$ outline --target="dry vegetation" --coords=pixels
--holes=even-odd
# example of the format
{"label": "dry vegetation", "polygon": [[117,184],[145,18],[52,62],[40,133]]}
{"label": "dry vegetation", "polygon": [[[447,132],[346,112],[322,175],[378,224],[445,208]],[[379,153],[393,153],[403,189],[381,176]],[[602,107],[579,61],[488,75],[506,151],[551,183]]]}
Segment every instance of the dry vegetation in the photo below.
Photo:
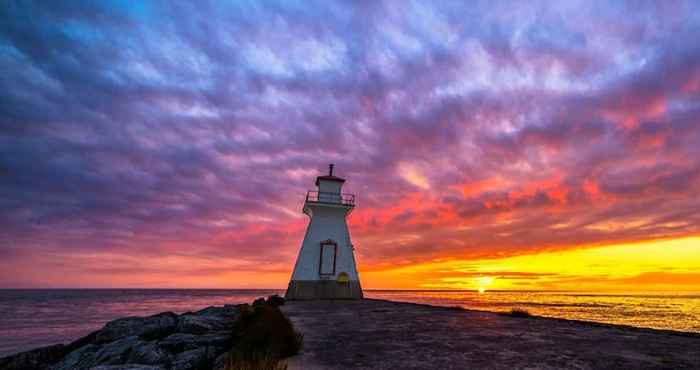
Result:
{"label": "dry vegetation", "polygon": [[286,369],[286,365],[280,363],[281,359],[295,355],[301,350],[304,335],[295,330],[291,322],[278,307],[284,302],[281,298],[272,296],[266,301],[257,299],[252,306],[246,304],[240,306],[240,316],[234,326],[233,330],[234,336],[232,348],[226,370],[281,370]]}
{"label": "dry vegetation", "polygon": [[533,316],[527,310],[520,308],[514,308],[510,311],[503,314],[505,315],[520,318],[528,318]]}

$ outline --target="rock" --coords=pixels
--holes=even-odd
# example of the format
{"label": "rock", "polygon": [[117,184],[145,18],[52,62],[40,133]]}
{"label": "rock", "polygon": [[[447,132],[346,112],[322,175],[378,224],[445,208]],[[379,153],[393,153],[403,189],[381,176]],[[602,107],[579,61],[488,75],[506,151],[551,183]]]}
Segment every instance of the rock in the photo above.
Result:
{"label": "rock", "polygon": [[225,370],[229,358],[229,354],[228,352],[224,352],[215,358],[212,368],[212,370]]}
{"label": "rock", "polygon": [[49,346],[38,348],[33,350],[16,354],[8,357],[0,358],[0,369],[9,370],[19,370],[30,369],[41,370],[46,369],[49,365],[58,361],[68,352],[63,344]]}
{"label": "rock", "polygon": [[233,305],[227,305],[219,307],[217,306],[212,306],[193,313],[198,316],[214,316],[225,317],[230,319],[234,319],[238,312],[237,306]]}
{"label": "rock", "polygon": [[130,336],[104,345],[96,352],[97,365],[114,365],[126,363],[128,357],[133,349],[142,343],[138,337],[134,336]]}
{"label": "rock", "polygon": [[96,335],[100,331],[95,331],[66,345],[66,353],[68,353],[79,348],[84,346],[88,344],[92,344],[95,340]]}
{"label": "rock", "polygon": [[165,367],[147,365],[139,364],[128,364],[124,365],[109,365],[93,367],[91,370],[165,370]]}
{"label": "rock", "polygon": [[230,349],[232,342],[232,326],[240,311],[239,306],[228,305],[221,307],[209,307],[194,313],[187,313],[179,316],[171,312],[167,312],[147,317],[129,317],[115,320],[108,323],[100,330],[66,345],[58,345],[41,348],[0,359],[0,369],[15,370],[85,370],[89,369],[110,370],[158,370],[212,368],[215,359],[220,358],[219,362],[225,364],[226,357],[221,357]]}
{"label": "rock", "polygon": [[77,370],[88,369],[100,365],[118,365],[126,363],[131,350],[140,342],[139,338],[135,336],[129,336],[100,346],[95,344],[90,344],[83,347],[70,353],[56,364],[49,368],[53,370]]}
{"label": "rock", "polygon": [[258,306],[264,305],[265,303],[265,299],[263,298],[257,298],[259,299],[255,299],[252,304],[253,307]]}
{"label": "rock", "polygon": [[214,331],[223,331],[231,328],[232,320],[224,316],[212,315],[184,314],[180,317],[177,332],[192,334],[205,334]]}
{"label": "rock", "polygon": [[149,342],[140,342],[135,344],[130,351],[129,356],[126,362],[128,364],[162,365],[170,363],[172,360],[171,354],[163,348],[158,345],[156,341]]}
{"label": "rock", "polygon": [[103,329],[95,333],[94,343],[105,343],[129,336],[138,336],[148,340],[162,338],[170,334],[176,330],[178,323],[178,315],[171,312],[166,312],[147,317],[129,317],[115,320],[106,324]]}
{"label": "rock", "polygon": [[212,347],[218,350],[223,350],[230,346],[232,338],[231,334],[225,333],[198,335],[183,333],[177,333],[169,336],[158,342],[158,345],[167,350],[173,353],[177,353],[203,347]]}
{"label": "rock", "polygon": [[97,345],[89,344],[71,352],[60,361],[48,369],[55,370],[86,369],[98,365],[95,359],[96,355],[94,354],[101,348]]}
{"label": "rock", "polygon": [[211,368],[210,362],[214,362],[207,348],[200,348],[198,349],[188,350],[177,355],[172,365],[172,370],[184,370],[207,369]]}

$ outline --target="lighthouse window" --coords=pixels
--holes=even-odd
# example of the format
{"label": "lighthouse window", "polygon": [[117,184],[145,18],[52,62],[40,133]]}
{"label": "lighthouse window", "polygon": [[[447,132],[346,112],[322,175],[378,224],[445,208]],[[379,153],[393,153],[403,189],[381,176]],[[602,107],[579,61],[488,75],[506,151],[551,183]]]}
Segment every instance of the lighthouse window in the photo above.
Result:
{"label": "lighthouse window", "polygon": [[327,243],[325,242],[321,244],[319,267],[319,275],[334,275],[335,273],[336,256],[337,250],[337,245],[334,243]]}

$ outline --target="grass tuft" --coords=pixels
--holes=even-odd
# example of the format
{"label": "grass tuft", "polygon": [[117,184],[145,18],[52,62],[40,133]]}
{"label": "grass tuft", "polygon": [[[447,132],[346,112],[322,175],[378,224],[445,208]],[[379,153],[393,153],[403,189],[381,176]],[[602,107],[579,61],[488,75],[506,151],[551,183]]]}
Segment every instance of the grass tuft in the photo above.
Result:
{"label": "grass tuft", "polygon": [[276,294],[268,297],[266,302],[270,305],[278,307],[279,306],[281,306],[285,304],[285,299]]}
{"label": "grass tuft", "polygon": [[280,362],[279,358],[275,358],[268,356],[263,356],[257,357],[253,356],[249,358],[244,358],[237,356],[230,356],[225,368],[225,370],[287,370],[287,365]]}
{"label": "grass tuft", "polygon": [[226,370],[245,370],[250,369],[273,370],[281,370],[286,369],[286,365],[280,364],[278,360],[298,354],[302,347],[303,341],[303,334],[295,330],[291,322],[278,307],[275,302],[263,303],[257,300],[252,306],[247,304],[239,306],[240,315],[233,328],[233,344]]}
{"label": "grass tuft", "polygon": [[521,308],[514,308],[510,311],[506,313],[505,314],[505,315],[513,317],[522,318],[528,318],[533,316],[526,310]]}
{"label": "grass tuft", "polygon": [[214,366],[214,358],[212,357],[212,353],[210,352],[209,347],[204,347],[203,354],[199,361],[194,365],[194,370],[209,370],[213,368]]}

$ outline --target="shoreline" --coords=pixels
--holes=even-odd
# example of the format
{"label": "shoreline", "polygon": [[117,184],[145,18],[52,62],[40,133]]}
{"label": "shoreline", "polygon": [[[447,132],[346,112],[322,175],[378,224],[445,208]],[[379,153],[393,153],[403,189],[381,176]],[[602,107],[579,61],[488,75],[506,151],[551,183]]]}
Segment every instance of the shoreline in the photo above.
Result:
{"label": "shoreline", "polygon": [[[592,369],[610,367],[651,368],[700,368],[700,333],[539,316],[515,317],[506,313],[382,299],[366,298],[362,300],[309,301],[289,301],[280,307],[305,338],[302,353],[285,360],[290,369],[427,368],[434,366],[449,368],[518,368],[527,365],[545,364],[550,368],[573,367]],[[37,348],[0,357],[0,367],[8,366],[10,359],[49,359],[44,369],[67,369],[66,364],[89,363],[106,348],[122,341],[120,358],[108,361],[151,361],[143,366],[157,366],[166,357],[171,361],[193,361],[197,353],[209,351],[210,346],[218,346],[218,353],[223,353],[232,321],[236,316],[236,306],[229,305],[222,307],[211,306],[201,310],[182,314],[163,313],[147,317],[128,317],[110,321],[102,329],[68,343]],[[142,327],[150,327],[152,332],[142,333]],[[176,369],[170,365],[163,365],[160,369]],[[151,351],[162,357],[154,360]],[[163,347],[172,352],[163,354]],[[190,369],[184,365],[177,369]]]}
{"label": "shoreline", "polygon": [[[548,320],[555,320],[565,322],[576,323],[584,325],[589,325],[595,327],[601,327],[618,328],[635,331],[635,330],[656,332],[660,333],[683,336],[700,338],[700,332],[686,331],[670,329],[661,329],[657,328],[636,326],[623,324],[609,323],[595,321],[563,318],[530,314],[528,318]],[[461,311],[479,313],[494,314],[504,316],[510,316],[508,311],[499,311],[481,310],[461,307],[456,305],[450,306],[446,306],[423,303],[419,303],[407,301],[401,301],[384,299],[364,298],[364,300],[391,303],[402,303],[433,308],[449,309],[457,311]]]}
{"label": "shoreline", "polygon": [[[0,309],[8,313],[0,319],[0,356],[68,340],[88,333],[99,328],[107,321],[130,315],[149,315],[168,310],[178,313],[196,310],[213,305],[221,305],[233,302],[249,302],[257,297],[285,293],[281,290],[247,289],[149,289],[129,288],[107,289],[19,289],[0,291]],[[494,312],[505,312],[517,307],[539,316],[666,330],[700,333],[700,310],[697,304],[700,298],[700,292],[695,293],[668,291],[664,293],[624,292],[610,296],[609,292],[601,295],[566,291],[560,292],[514,293],[510,291],[488,291],[484,294],[461,290],[394,290],[379,289],[366,291],[365,298],[396,300],[445,306],[459,305],[467,309]],[[46,318],[28,318],[24,313],[33,311],[39,303],[45,306]]]}
{"label": "shoreline", "polygon": [[366,299],[360,302],[290,302],[282,308],[297,328],[305,334],[305,346],[300,356],[289,359],[290,369],[359,369],[488,368],[495,369],[532,368],[571,368],[588,369],[611,368],[700,368],[700,334],[539,316],[515,317],[495,312],[385,300]]}
{"label": "shoreline", "polygon": [[[700,332],[637,326],[624,324],[602,322],[589,320],[573,319],[559,317],[545,316],[534,314],[530,314],[530,318],[576,323],[593,327],[614,328],[620,328],[633,331],[639,331],[643,332],[647,331],[675,335],[700,338]],[[482,310],[471,308],[467,308],[455,305],[440,305],[408,301],[374,298],[363,298],[363,300],[393,303],[402,303],[431,308],[448,309],[468,312],[492,314],[508,316],[508,311]],[[69,344],[76,340],[75,338],[70,338],[63,342],[59,343],[55,342],[19,351],[4,353],[0,353],[0,359],[31,351],[42,348],[54,346],[60,344]],[[105,289],[99,288],[75,288],[74,290],[144,290],[140,288],[109,288]],[[54,290],[53,288],[11,289],[7,289],[1,288],[0,290]],[[266,291],[266,289],[218,289],[222,290]],[[184,290],[182,289],[154,288],[148,290]],[[93,331],[99,330],[100,326],[96,326],[93,330],[86,332],[86,335]],[[117,317],[101,324],[103,325],[110,321],[121,318]],[[193,290],[213,290],[211,289],[190,289]],[[64,288],[56,288],[55,290],[65,290]],[[201,309],[204,309],[217,306],[208,306]],[[393,291],[391,290],[373,290],[376,291]],[[186,313],[189,311],[183,311],[178,314]]]}
{"label": "shoreline", "polygon": [[[700,338],[700,332],[693,332],[668,329],[659,329],[655,328],[634,326],[621,324],[607,323],[592,321],[552,317],[536,315],[533,314],[526,318],[532,319],[551,320],[560,321],[566,323],[573,323],[591,327],[612,328],[616,328],[633,331],[664,334],[685,337]],[[464,308],[459,306],[444,306],[410,302],[368,298],[364,298],[364,300],[391,303],[400,303],[426,307],[427,308],[444,309],[458,311],[488,314],[510,317],[509,312],[504,312]],[[16,355],[59,345],[68,345],[78,341],[81,337],[74,340],[66,342],[49,344],[25,350],[3,354],[0,354],[0,360],[4,358],[11,357]],[[210,306],[203,309],[205,309],[218,306]]]}

